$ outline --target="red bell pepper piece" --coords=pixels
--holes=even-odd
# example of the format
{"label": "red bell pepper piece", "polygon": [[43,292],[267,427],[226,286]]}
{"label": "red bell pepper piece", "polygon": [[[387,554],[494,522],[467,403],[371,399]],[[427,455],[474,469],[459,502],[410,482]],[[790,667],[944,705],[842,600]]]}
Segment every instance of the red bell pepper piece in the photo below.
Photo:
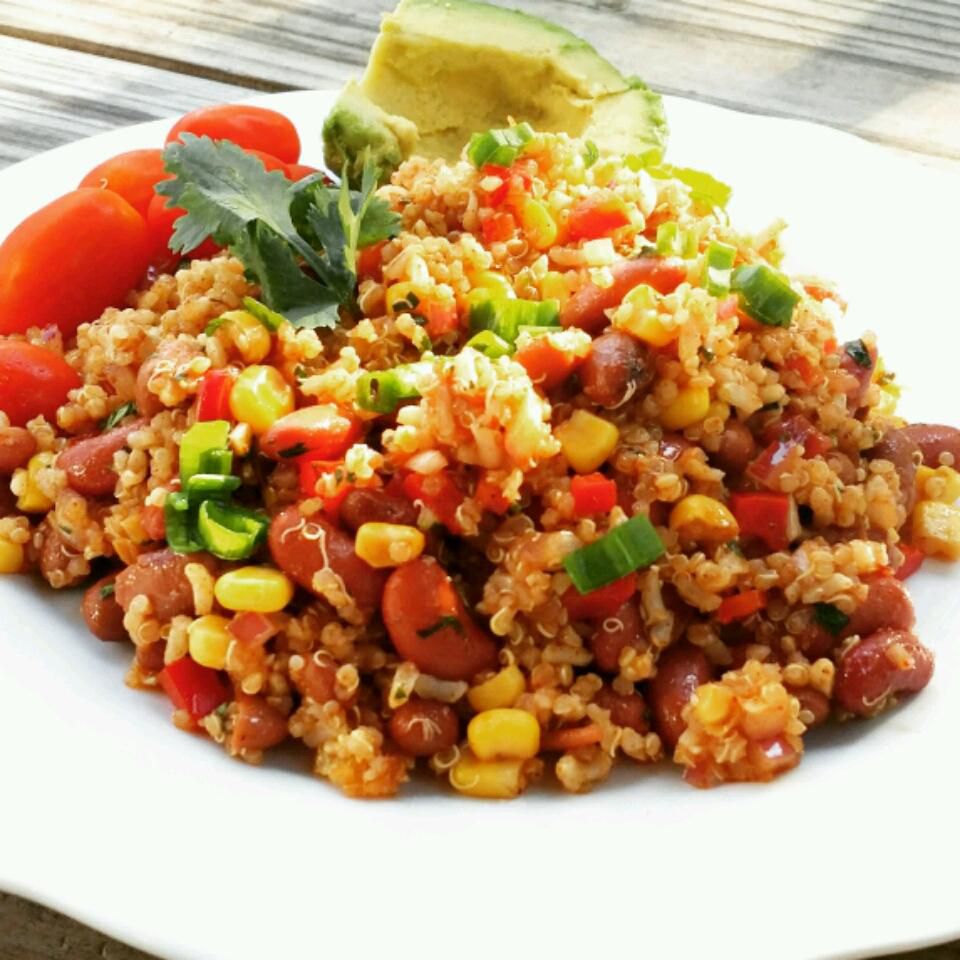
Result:
{"label": "red bell pepper piece", "polygon": [[512,214],[504,212],[494,214],[481,222],[481,231],[484,243],[488,245],[494,242],[504,242],[512,238],[516,231],[516,220]]}
{"label": "red bell pepper piece", "polygon": [[456,513],[465,498],[464,494],[448,471],[443,471],[426,476],[415,473],[408,474],[403,480],[403,491],[405,496],[413,502],[419,501],[428,508],[451,533],[458,534],[462,533],[462,528],[456,517]]}
{"label": "red bell pepper piece", "polygon": [[825,376],[822,370],[810,361],[807,357],[797,354],[788,358],[784,365],[786,369],[796,372],[808,388],[812,388],[817,386],[825,380]]}
{"label": "red bell pepper piece", "polygon": [[759,590],[749,590],[723,598],[720,606],[714,614],[714,619],[721,624],[728,624],[736,620],[744,619],[764,608],[766,604],[766,592]]}
{"label": "red bell pepper piece", "polygon": [[902,542],[897,545],[904,558],[903,562],[900,567],[896,570],[894,576],[898,579],[902,581],[907,579],[921,567],[924,560],[924,555],[922,551],[913,545]]}
{"label": "red bell pepper piece", "polygon": [[235,378],[233,372],[227,369],[209,370],[202,378],[198,392],[197,420],[201,421],[220,420],[231,420],[229,401]]}
{"label": "red bell pepper piece", "polygon": [[577,621],[603,619],[613,615],[635,592],[637,584],[637,573],[630,573],[615,582],[586,594],[581,594],[571,585],[561,598],[571,621]]}
{"label": "red bell pepper piece", "polygon": [[484,475],[477,484],[474,497],[484,509],[499,515],[503,515],[509,510],[511,503],[502,493],[500,485]]}
{"label": "red bell pepper piece", "polygon": [[736,519],[742,536],[754,537],[760,540],[772,551],[786,550],[791,542],[799,535],[800,530],[795,503],[789,494],[766,492],[731,493],[729,506]]}
{"label": "red bell pepper piece", "polygon": [[804,456],[811,457],[824,454],[834,447],[831,439],[814,427],[804,415],[796,415],[775,422],[764,433],[770,444],[748,467],[746,472],[749,477],[762,486],[775,487],[777,479],[784,469],[787,458],[791,451],[801,446]]}
{"label": "red bell pepper piece", "polygon": [[615,481],[605,477],[599,473],[585,475],[579,475],[572,478],[570,490],[574,500],[574,511],[577,517],[585,517],[602,513],[608,513],[617,504],[617,486]]}
{"label": "red bell pepper piece", "polygon": [[514,359],[525,368],[532,382],[547,392],[563,383],[586,358],[558,349],[552,344],[547,336],[534,337],[531,342],[515,353]]}
{"label": "red bell pepper piece", "polygon": [[426,318],[426,329],[429,336],[433,339],[437,339],[448,333],[459,330],[459,317],[455,303],[446,303],[436,300],[428,300],[419,304],[416,312]]}
{"label": "red bell pepper piece", "polygon": [[571,209],[567,225],[567,238],[571,241],[595,239],[608,236],[616,230],[630,224],[630,218],[626,203],[617,195],[588,197],[580,201]]}
{"label": "red bell pepper piece", "polygon": [[228,625],[229,632],[241,643],[251,646],[261,646],[279,632],[279,626],[268,616],[260,612],[246,611],[235,615]]}
{"label": "red bell pepper piece", "polygon": [[194,721],[199,721],[228,700],[230,696],[230,689],[218,671],[199,665],[187,655],[165,666],[158,676],[158,680],[176,709],[188,712]]}
{"label": "red bell pepper piece", "polygon": [[510,189],[510,182],[511,172],[509,168],[494,164],[485,164],[480,171],[481,180],[488,177],[495,177],[501,180],[501,184],[492,190],[486,192],[486,200],[488,205],[496,207],[503,203]]}

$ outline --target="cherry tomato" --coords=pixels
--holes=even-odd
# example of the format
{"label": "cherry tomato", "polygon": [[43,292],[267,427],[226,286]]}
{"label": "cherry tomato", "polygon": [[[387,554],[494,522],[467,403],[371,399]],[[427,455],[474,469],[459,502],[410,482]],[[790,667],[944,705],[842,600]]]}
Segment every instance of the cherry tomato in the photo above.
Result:
{"label": "cherry tomato", "polygon": [[296,182],[320,171],[316,168],[309,165],[298,163],[288,163],[286,166],[286,175],[292,182]]}
{"label": "cherry tomato", "polygon": [[298,163],[301,147],[296,128],[290,120],[278,112],[260,107],[240,104],[227,104],[200,108],[185,115],[171,129],[166,139],[167,143],[175,142],[185,132],[218,140],[228,140],[247,150],[261,150],[269,153],[285,163]]}
{"label": "cherry tomato", "polygon": [[167,198],[158,194],[151,200],[147,214],[146,225],[150,239],[151,263],[163,270],[172,269],[182,257],[189,259],[208,259],[218,254],[223,249],[209,237],[192,250],[179,255],[170,249],[169,243],[172,236],[176,220],[185,215],[187,210],[177,207],[167,208]]}
{"label": "cherry tomato", "polygon": [[256,157],[263,163],[264,167],[268,172],[278,170],[282,172],[289,178],[288,167],[285,163],[272,154],[258,149],[247,149],[246,152]]}
{"label": "cherry tomato", "polygon": [[83,179],[78,186],[109,190],[120,195],[144,217],[154,195],[154,188],[157,183],[173,176],[164,170],[162,149],[141,149],[121,153],[94,167]]}
{"label": "cherry tomato", "polygon": [[22,426],[35,417],[41,415],[51,422],[55,422],[56,409],[66,401],[68,391],[82,385],[78,374],[59,356],[51,351],[24,341],[0,340],[0,409],[6,413],[14,426]]}
{"label": "cherry tomato", "polygon": [[118,194],[102,189],[83,188],[62,196],[25,219],[0,245],[0,334],[24,333],[29,327],[55,325],[69,337],[81,323],[96,320],[106,307],[121,304],[127,292],[140,281],[148,268],[150,247],[146,226],[140,214]]}

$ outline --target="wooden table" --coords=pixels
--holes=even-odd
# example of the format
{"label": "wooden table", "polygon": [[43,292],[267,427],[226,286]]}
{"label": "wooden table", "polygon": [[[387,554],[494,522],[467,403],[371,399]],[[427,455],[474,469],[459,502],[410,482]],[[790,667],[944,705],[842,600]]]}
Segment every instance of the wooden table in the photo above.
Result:
{"label": "wooden table", "polygon": [[[626,71],[640,73],[655,89],[743,110],[810,120],[838,127],[912,155],[922,163],[960,170],[960,0],[511,0],[515,6],[556,19],[588,39]],[[382,12],[392,6],[390,0],[87,0],[0,0],[0,167],[96,132],[260,92],[336,86],[362,70]],[[144,955],[33,904],[0,893],[0,960],[150,960]],[[960,943],[906,955],[917,960],[960,960]]]}

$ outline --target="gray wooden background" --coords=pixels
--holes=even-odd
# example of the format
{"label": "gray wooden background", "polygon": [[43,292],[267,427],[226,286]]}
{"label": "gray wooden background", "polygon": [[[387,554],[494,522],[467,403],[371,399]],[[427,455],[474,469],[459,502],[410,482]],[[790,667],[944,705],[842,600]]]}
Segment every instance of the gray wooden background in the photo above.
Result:
{"label": "gray wooden background", "polygon": [[[624,70],[640,74],[657,89],[746,111],[810,120],[847,130],[913,156],[922,163],[960,171],[960,0],[512,0],[511,5],[552,18],[581,34]],[[93,133],[259,92],[335,86],[362,70],[382,12],[394,4],[387,0],[0,0],[0,167]],[[144,955],[34,904],[0,893],[0,960],[150,960]],[[960,960],[960,942],[902,956],[922,960]]]}

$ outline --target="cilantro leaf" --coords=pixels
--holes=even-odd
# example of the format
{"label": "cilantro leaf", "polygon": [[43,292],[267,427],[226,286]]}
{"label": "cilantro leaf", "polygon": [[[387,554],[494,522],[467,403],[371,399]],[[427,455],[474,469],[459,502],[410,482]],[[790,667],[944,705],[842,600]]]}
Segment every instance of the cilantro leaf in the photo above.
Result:
{"label": "cilantro leaf", "polygon": [[112,412],[101,424],[101,430],[107,431],[118,425],[125,418],[137,412],[137,408],[135,403],[131,401],[123,404]]}

